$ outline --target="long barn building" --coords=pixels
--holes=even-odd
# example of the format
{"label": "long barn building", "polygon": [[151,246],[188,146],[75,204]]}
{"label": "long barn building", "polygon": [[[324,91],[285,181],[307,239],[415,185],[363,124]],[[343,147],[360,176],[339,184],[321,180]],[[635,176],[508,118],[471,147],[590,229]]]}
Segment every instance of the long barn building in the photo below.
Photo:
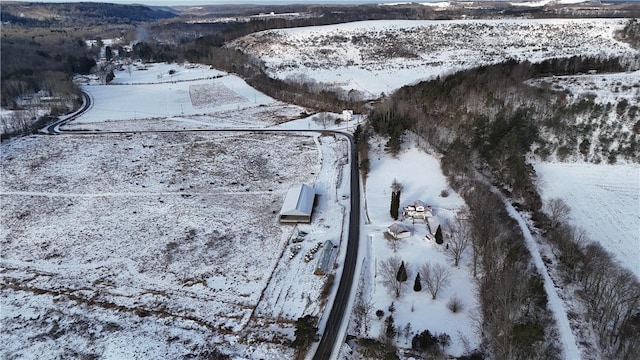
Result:
{"label": "long barn building", "polygon": [[280,222],[285,223],[310,223],[315,197],[315,192],[314,188],[306,184],[302,184],[290,188],[287,193],[281,210],[279,216]]}

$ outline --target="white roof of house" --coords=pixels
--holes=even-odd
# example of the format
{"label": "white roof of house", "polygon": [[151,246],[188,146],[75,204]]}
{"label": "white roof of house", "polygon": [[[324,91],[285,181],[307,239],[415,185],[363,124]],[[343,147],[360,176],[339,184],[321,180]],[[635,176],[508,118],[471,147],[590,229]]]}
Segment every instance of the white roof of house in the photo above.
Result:
{"label": "white roof of house", "polygon": [[304,184],[299,184],[301,185],[294,186],[289,189],[286,196],[281,210],[279,215],[298,216],[310,216],[311,214],[315,197],[315,190],[311,186]]}

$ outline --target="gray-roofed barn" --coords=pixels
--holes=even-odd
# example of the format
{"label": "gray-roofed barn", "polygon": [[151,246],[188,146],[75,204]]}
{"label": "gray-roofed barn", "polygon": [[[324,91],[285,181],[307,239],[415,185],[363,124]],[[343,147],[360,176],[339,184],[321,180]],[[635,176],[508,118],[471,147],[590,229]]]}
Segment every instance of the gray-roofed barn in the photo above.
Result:
{"label": "gray-roofed barn", "polygon": [[280,214],[280,222],[285,223],[310,223],[315,197],[315,190],[310,186],[306,184],[300,184],[289,189],[285,198]]}

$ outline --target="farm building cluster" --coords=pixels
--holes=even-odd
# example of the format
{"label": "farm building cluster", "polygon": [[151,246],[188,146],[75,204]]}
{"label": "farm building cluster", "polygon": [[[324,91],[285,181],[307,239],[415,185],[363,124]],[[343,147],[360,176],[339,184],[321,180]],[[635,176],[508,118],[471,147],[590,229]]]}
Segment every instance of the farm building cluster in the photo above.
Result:
{"label": "farm building cluster", "polygon": [[[434,209],[420,200],[417,200],[412,204],[405,206],[402,213],[405,219],[411,219],[413,223],[417,219],[423,220],[429,230],[425,238],[431,241],[436,239],[436,234],[439,228],[446,236],[449,233],[443,228],[437,215],[434,214]],[[408,237],[412,235],[412,229],[408,226],[401,222],[396,222],[387,227],[387,233],[395,239],[399,239]]]}
{"label": "farm building cluster", "polygon": [[[306,184],[301,184],[291,187],[287,192],[279,216],[279,222],[287,224],[311,223],[311,219],[316,195],[315,189],[311,186]],[[336,247],[330,239],[324,242],[320,241],[306,253],[304,254],[303,259],[305,262],[309,262],[315,258],[317,252],[322,248],[320,255],[316,260],[316,265],[314,268],[314,274],[319,275],[326,275],[331,269],[334,258],[334,248]],[[303,246],[299,243],[303,242],[308,233],[299,229],[297,235],[291,241],[293,244],[290,250],[289,260],[292,260],[301,250]]]}

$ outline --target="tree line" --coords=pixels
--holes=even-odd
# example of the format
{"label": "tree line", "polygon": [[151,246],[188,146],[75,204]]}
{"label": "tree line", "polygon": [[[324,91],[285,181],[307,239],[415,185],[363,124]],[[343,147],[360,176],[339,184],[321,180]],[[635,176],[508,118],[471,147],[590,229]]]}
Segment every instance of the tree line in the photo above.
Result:
{"label": "tree line", "polygon": [[[409,130],[419,135],[450,159],[445,165],[468,170],[467,172],[455,172],[464,177],[471,169],[469,159],[475,159],[477,164],[482,164],[482,169],[515,196],[522,199],[526,208],[532,210],[539,209],[542,204],[533,182],[533,170],[525,160],[534,142],[540,149],[549,146],[549,139],[538,135],[543,131],[549,131],[559,138],[576,139],[571,126],[579,112],[567,113],[568,101],[565,93],[554,89],[534,87],[525,84],[526,80],[543,76],[585,73],[589,71],[606,72],[619,72],[638,67],[640,63],[620,58],[576,56],[569,58],[547,60],[540,63],[511,60],[498,64],[478,67],[411,86],[404,87],[382,101],[368,114],[374,132],[388,137],[386,148],[392,153],[399,151],[403,134]],[[551,127],[550,118],[565,125]],[[637,151],[632,151],[631,159],[640,158]],[[628,142],[635,143],[636,139],[633,135]],[[573,151],[578,152],[578,144]]]}
{"label": "tree line", "polygon": [[560,199],[551,199],[545,204],[544,211],[535,214],[536,224],[545,232],[545,237],[551,245],[558,264],[557,268],[561,275],[561,286],[568,288],[577,287],[576,295],[586,309],[583,319],[589,323],[604,354],[609,358],[628,360],[640,358],[640,345],[637,340],[640,336],[640,281],[629,269],[622,267],[600,244],[590,241],[584,231],[569,224],[568,219],[570,208]]}

